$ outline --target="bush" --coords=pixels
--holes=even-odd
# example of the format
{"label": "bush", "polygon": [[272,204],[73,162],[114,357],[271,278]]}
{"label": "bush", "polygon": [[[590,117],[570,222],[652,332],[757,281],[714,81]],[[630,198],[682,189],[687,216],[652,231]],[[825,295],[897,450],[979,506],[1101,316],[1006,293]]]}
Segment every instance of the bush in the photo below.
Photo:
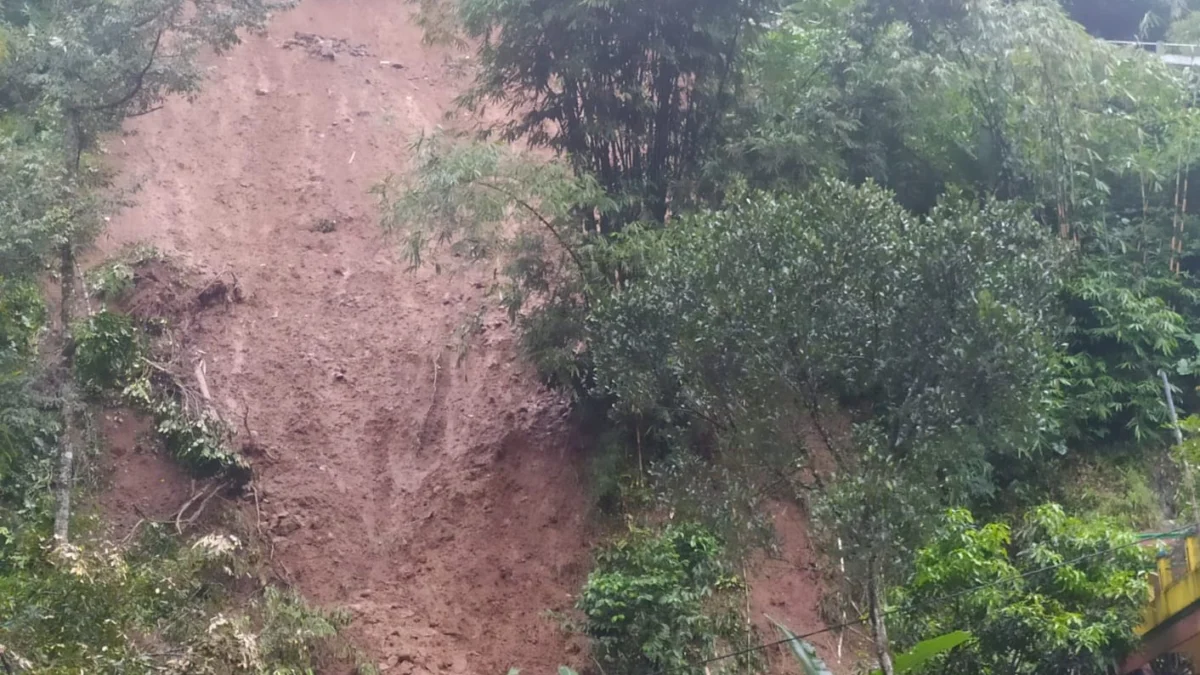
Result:
{"label": "bush", "polygon": [[1095,517],[1104,518],[1130,530],[1153,531],[1164,528],[1166,521],[1163,498],[1156,492],[1150,475],[1152,462],[1098,460],[1082,462],[1066,470],[1064,475],[1060,476],[1063,495],[1062,503],[1072,512],[1090,514]]}
{"label": "bush", "polygon": [[977,524],[970,513],[960,509],[950,510],[930,543],[916,553],[915,569],[907,585],[893,594],[894,607],[902,608],[891,621],[894,646],[906,649],[919,641],[954,630],[968,630],[975,639],[927,666],[924,672],[971,673],[1073,673],[1089,675],[1112,672],[1112,663],[1135,647],[1139,638],[1133,630],[1141,622],[1151,561],[1148,549],[1135,545],[1136,535],[1102,520],[1085,521],[1068,516],[1059,505],[1049,504],[1030,509],[1016,528],[1003,523]]}
{"label": "bush", "polygon": [[250,470],[244,459],[229,448],[228,439],[231,433],[223,421],[208,409],[193,415],[180,404],[172,400],[159,400],[151,407],[156,421],[156,430],[168,452],[192,472],[202,475],[213,475],[224,472],[239,480],[247,478]]}
{"label": "bush", "polygon": [[1084,260],[1065,286],[1067,305],[1073,317],[1068,353],[1062,357],[1061,371],[1066,395],[1063,416],[1064,431],[1075,440],[1094,442],[1098,439],[1152,441],[1163,436],[1167,420],[1159,371],[1166,370],[1181,387],[1184,404],[1198,379],[1193,371],[1200,349],[1199,325],[1195,319],[1200,297],[1178,278],[1157,276],[1122,269],[1114,257]]}
{"label": "bush", "polygon": [[150,262],[163,259],[163,255],[150,245],[137,245],[126,248],[114,258],[89,271],[86,276],[86,288],[92,296],[105,301],[118,301],[132,290],[135,284],[136,269]]}
{"label": "bush", "polygon": [[118,300],[134,287],[134,268],[124,261],[117,260],[108,263],[88,273],[86,284],[89,291],[94,297],[103,300]]}
{"label": "bush", "polygon": [[75,368],[77,378],[87,391],[96,394],[113,390],[120,390],[129,384],[141,370],[141,360],[144,353],[144,345],[140,333],[130,318],[120,314],[104,310],[93,315],[75,327],[73,334],[75,345]]}
{"label": "bush", "polygon": [[[926,217],[909,214],[883,189],[831,180],[796,197],[757,193],[735,200],[725,209],[681,216],[666,230],[636,231],[625,237],[644,259],[641,274],[618,292],[597,301],[589,318],[589,340],[598,394],[614,398],[617,413],[667,426],[708,430],[731,448],[762,450],[773,444],[796,448],[788,429],[799,411],[814,406],[815,396],[833,394],[870,412],[888,431],[887,453],[900,456],[944,432],[963,450],[944,467],[952,473],[995,452],[1009,457],[1055,441],[1053,387],[1048,372],[1063,319],[1056,301],[1059,250],[1023,209],[999,203],[980,204],[957,197],[947,198]],[[966,489],[987,488],[968,475]]]}
{"label": "bush", "polygon": [[46,310],[37,286],[30,282],[15,281],[0,276],[0,352],[6,351],[23,358],[33,357],[37,337],[46,320]]}
{"label": "bush", "polygon": [[247,553],[237,537],[212,533],[189,544],[176,538],[167,526],[151,523],[141,529],[141,538],[125,551],[96,541],[50,553],[37,541],[25,544],[26,537],[0,536],[0,643],[32,673],[166,673],[181,675],[310,675],[335,659],[354,656],[338,634],[349,623],[347,614],[310,607],[295,593],[266,586],[261,597],[240,604],[240,611],[230,614],[214,613],[214,606],[224,604],[228,583],[251,572]]}
{"label": "bush", "polygon": [[[0,499],[7,499],[23,491],[13,481],[18,478],[23,482],[36,481],[57,432],[57,424],[53,416],[44,410],[30,385],[30,373],[36,371],[35,353],[38,339],[46,317],[46,311],[36,285],[30,282],[7,279],[0,275]],[[6,520],[0,517],[0,527]]]}
{"label": "bush", "polygon": [[260,636],[260,644],[265,658],[270,662],[288,664],[292,671],[276,671],[285,673],[294,671],[299,675],[308,673],[329,654],[327,641],[337,636],[339,631],[350,623],[350,616],[344,611],[327,612],[310,606],[295,591],[283,591],[269,586],[264,592],[263,617],[263,627]]}
{"label": "bush", "polygon": [[[31,547],[27,530],[0,542],[0,612],[6,619],[0,626],[0,642],[32,664],[31,672],[48,673],[85,672],[89,673],[152,672],[152,659],[130,635],[151,633],[157,626],[186,621],[202,609],[205,597],[219,591],[219,581],[227,579],[231,559],[239,545],[235,538],[210,536],[190,547],[177,545],[174,540],[161,532],[163,526],[149,525],[144,532],[145,537],[165,536],[173,545],[167,550],[156,542],[154,552],[138,544],[126,552],[99,542],[63,547],[53,552],[35,542]],[[206,546],[206,540],[222,545]]]}
{"label": "bush", "polygon": [[722,606],[723,592],[737,587],[739,581],[727,573],[720,561],[723,546],[714,535],[697,525],[670,525],[658,534],[638,529],[597,554],[596,567],[588,578],[577,606],[586,616],[584,632],[591,639],[593,652],[606,671],[637,675],[669,671],[683,673],[703,671],[690,665],[714,653],[720,644],[746,644],[748,639],[743,620],[728,606]]}

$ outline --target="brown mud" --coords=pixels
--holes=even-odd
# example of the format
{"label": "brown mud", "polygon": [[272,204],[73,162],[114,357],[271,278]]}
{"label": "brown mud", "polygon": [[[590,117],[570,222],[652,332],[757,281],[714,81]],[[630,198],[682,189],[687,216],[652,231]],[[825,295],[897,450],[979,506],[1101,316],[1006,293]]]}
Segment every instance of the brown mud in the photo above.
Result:
{"label": "brown mud", "polygon": [[[370,187],[392,171],[404,171],[412,139],[435,130],[465,84],[448,66],[462,55],[423,46],[409,4],[395,0],[306,0],[273,20],[267,33],[210,60],[209,80],[195,101],[172,101],[161,111],[132,121],[106,148],[126,179],[140,184],[134,206],[116,215],[100,247],[103,255],[132,243],[149,243],[209,277],[235,280],[241,300],[209,306],[188,324],[189,360],[202,361],[217,409],[261,452],[252,457],[264,519],[280,568],[305,595],[319,603],[350,607],[355,617],[353,636],[388,673],[502,673],[515,666],[528,673],[552,673],[559,664],[588,665],[579,639],[566,636],[547,611],[568,611],[589,567],[593,537],[579,446],[565,420],[565,401],[542,388],[517,352],[511,327],[497,311],[485,312],[484,330],[460,362],[452,334],[485,303],[483,288],[492,271],[447,260],[440,275],[431,268],[410,271],[381,233]],[[128,424],[109,424],[114,493],[103,496],[117,511],[127,502],[165,513],[188,485],[136,445]],[[752,595],[756,617],[766,611],[800,632],[819,626],[817,586],[806,571],[792,577],[772,570]],[[811,552],[800,517],[785,532],[788,564],[805,571]]]}

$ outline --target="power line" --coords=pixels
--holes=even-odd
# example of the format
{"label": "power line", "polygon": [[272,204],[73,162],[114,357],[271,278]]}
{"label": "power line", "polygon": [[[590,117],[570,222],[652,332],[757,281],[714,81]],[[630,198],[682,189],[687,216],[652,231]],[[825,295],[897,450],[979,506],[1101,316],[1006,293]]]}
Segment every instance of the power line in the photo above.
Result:
{"label": "power line", "polygon": [[[959,597],[970,594],[1010,581],[1014,581],[1098,557],[1105,556],[1123,549],[1141,545],[1146,539],[1138,538],[1132,542],[1090,553],[1072,559],[1019,574],[1001,578],[949,594],[928,603],[923,603],[920,607],[926,607],[942,605]],[[740,656],[798,640],[802,640],[822,634],[867,623],[867,617],[844,622],[806,633],[755,645],[698,661],[676,669],[666,668],[655,671],[654,675],[665,675],[669,673],[704,666],[710,663]],[[908,606],[885,611],[882,615],[884,618],[915,611],[918,606]],[[1164,538],[1178,535],[1195,529],[1191,524],[1168,532],[1158,533]]]}

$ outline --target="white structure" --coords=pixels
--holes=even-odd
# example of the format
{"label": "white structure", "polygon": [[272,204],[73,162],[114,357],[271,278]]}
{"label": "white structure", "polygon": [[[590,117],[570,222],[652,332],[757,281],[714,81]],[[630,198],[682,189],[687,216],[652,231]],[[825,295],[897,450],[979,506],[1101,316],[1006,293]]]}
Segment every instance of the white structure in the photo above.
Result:
{"label": "white structure", "polygon": [[1127,46],[1143,49],[1158,54],[1163,61],[1169,65],[1188,67],[1195,67],[1200,66],[1200,45],[1169,43],[1151,43],[1131,41],[1108,41],[1112,44]]}

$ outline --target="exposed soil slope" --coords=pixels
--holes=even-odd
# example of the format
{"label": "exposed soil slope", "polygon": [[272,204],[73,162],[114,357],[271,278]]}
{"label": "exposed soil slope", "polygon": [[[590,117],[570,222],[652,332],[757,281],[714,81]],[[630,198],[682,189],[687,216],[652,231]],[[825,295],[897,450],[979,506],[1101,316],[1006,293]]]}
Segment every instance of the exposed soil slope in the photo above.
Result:
{"label": "exposed soil slope", "polygon": [[[407,4],[398,0],[304,0],[298,8],[277,16],[266,36],[253,37],[228,55],[211,59],[211,79],[195,102],[174,101],[161,111],[134,121],[108,148],[128,179],[142,184],[135,206],[114,218],[102,248],[108,252],[130,242],[148,242],[196,267],[236,277],[246,301],[206,312],[191,327],[190,343],[201,346],[192,357],[205,360],[208,385],[226,418],[247,426],[261,452],[252,457],[277,558],[303,592],[318,602],[352,607],[360,642],[389,672],[502,673],[511,665],[546,674],[563,661],[581,666],[582,656],[542,611],[568,608],[588,566],[587,502],[575,446],[562,420],[563,403],[541,388],[516,355],[511,328],[494,312],[460,364],[451,334],[481,306],[488,269],[467,269],[451,261],[441,276],[428,269],[409,272],[379,231],[369,187],[392,170],[404,170],[409,142],[436,126],[464,83],[447,73],[451,53],[422,47]],[[816,594],[807,586],[793,602],[808,621]],[[297,32],[339,39],[333,43],[300,36]],[[126,479],[117,488],[136,490]]]}
{"label": "exposed soil slope", "polygon": [[[584,498],[566,437],[554,419],[560,409],[523,370],[511,346],[511,332],[494,319],[461,366],[446,345],[483,296],[470,274],[434,276],[431,271],[407,272],[379,233],[368,188],[390,170],[403,169],[407,145],[417,133],[433,129],[459,85],[443,74],[442,53],[423,49],[405,3],[386,0],[311,0],[275,19],[268,33],[211,62],[211,79],[195,103],[177,102],[130,125],[126,138],[109,142],[127,177],[142,182],[136,206],[114,218],[104,249],[144,240],[214,273],[231,272],[240,281],[246,302],[206,314],[194,324],[191,341],[202,346],[209,384],[227,418],[246,422],[266,452],[254,459],[278,557],[304,592],[318,601],[353,606],[365,644],[382,662],[400,670],[501,672],[511,664],[545,670],[567,649],[554,624],[538,615],[545,608],[564,607],[585,570]],[[331,59],[292,41],[297,31],[344,39]]]}

